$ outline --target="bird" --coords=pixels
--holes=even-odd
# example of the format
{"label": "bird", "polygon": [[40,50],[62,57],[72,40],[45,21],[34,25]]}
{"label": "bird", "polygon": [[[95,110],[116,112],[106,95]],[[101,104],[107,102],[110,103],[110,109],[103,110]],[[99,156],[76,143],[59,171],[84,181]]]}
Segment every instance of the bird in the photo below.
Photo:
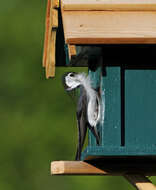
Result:
{"label": "bird", "polygon": [[91,82],[89,75],[85,75],[87,74],[85,73],[68,72],[63,75],[63,84],[66,92],[70,92],[78,88],[80,89],[80,93],[77,104],[76,112],[78,131],[78,141],[76,155],[75,160],[80,160],[81,158],[81,154],[82,150],[85,140],[87,129],[88,128],[93,134],[95,136],[97,145],[101,144],[100,143],[100,137],[97,129],[97,125],[100,121],[101,111],[100,97],[96,89],[93,88]]}

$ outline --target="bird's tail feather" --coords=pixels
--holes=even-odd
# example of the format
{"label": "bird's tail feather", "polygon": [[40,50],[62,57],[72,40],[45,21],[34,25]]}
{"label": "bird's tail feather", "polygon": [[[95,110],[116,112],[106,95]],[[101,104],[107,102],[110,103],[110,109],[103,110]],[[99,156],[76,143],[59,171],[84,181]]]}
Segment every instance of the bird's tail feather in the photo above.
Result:
{"label": "bird's tail feather", "polygon": [[95,131],[93,133],[96,139],[97,146],[98,145],[100,145],[100,139],[99,134],[97,130],[97,128],[93,127],[93,131]]}
{"label": "bird's tail feather", "polygon": [[95,136],[97,145],[100,145],[100,139],[99,132],[98,132],[96,127],[91,127],[89,124],[88,126],[89,128],[93,134]]}

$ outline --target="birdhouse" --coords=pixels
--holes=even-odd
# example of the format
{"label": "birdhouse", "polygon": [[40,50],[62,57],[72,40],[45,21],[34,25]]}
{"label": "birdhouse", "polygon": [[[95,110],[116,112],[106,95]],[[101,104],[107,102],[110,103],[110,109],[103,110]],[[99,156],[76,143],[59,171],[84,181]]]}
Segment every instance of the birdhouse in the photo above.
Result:
{"label": "birdhouse", "polygon": [[46,69],[46,74],[47,78],[55,75],[55,66],[64,65],[65,61],[67,66],[87,66],[89,70],[88,72],[92,81],[93,88],[99,89],[102,107],[101,120],[97,127],[100,135],[100,144],[97,146],[95,138],[89,130],[88,137],[88,145],[82,155],[81,159],[84,160],[95,157],[108,156],[115,157],[136,156],[156,156],[156,62],[156,0],[101,0],[63,0],[59,3],[56,1],[49,0],[47,15],[44,54],[43,64]]}

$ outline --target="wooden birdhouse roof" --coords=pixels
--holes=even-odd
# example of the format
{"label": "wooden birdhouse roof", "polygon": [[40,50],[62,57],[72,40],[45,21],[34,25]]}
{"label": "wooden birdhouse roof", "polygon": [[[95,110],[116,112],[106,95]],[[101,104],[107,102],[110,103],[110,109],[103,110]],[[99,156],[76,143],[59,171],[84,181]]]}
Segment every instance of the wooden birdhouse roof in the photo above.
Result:
{"label": "wooden birdhouse roof", "polygon": [[75,45],[82,45],[86,44],[88,45],[119,44],[156,44],[156,0],[61,0],[59,3],[59,0],[48,0],[47,12],[45,40],[43,61],[43,65],[46,69],[46,73],[47,78],[54,76],[55,72],[55,48],[56,34],[58,26],[58,8],[60,8],[60,17],[63,22],[63,31],[65,40],[65,44],[67,44],[68,49],[69,57],[76,53]]}

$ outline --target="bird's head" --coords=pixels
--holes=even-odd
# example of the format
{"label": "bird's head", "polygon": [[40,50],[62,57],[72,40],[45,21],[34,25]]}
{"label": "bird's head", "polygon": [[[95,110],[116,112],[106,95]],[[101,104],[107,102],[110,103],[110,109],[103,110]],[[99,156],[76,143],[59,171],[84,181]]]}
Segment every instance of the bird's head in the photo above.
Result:
{"label": "bird's head", "polygon": [[75,89],[81,85],[81,82],[79,74],[74,72],[67,72],[69,73],[65,73],[63,77],[63,80],[64,86],[67,91],[71,91]]}

